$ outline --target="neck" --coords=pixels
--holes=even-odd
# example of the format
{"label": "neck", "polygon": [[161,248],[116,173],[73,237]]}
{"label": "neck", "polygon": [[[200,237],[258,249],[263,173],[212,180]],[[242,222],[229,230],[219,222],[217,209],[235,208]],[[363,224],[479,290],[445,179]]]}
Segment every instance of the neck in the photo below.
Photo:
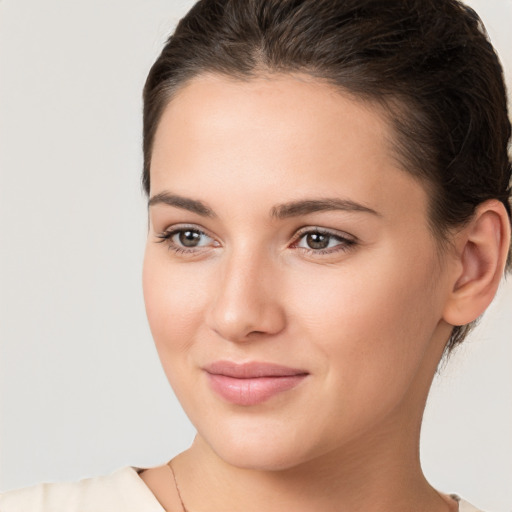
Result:
{"label": "neck", "polygon": [[376,426],[350,440],[334,451],[323,453],[283,469],[241,468],[228,463],[217,455],[199,434],[191,448],[178,456],[173,462],[183,501],[188,511],[225,510],[251,512],[281,512],[289,510],[296,512],[381,512],[385,511],[402,512],[452,512],[458,510],[458,505],[451,499],[438,493],[426,480],[420,467],[419,442],[422,416],[429,388],[444,345],[440,335],[440,342],[435,346],[401,402],[391,413]]}
{"label": "neck", "polygon": [[397,429],[391,428],[370,436],[363,436],[341,450],[331,452],[288,469],[273,471],[239,468],[226,463],[216,455],[199,435],[190,449],[178,456],[173,463],[176,471],[182,497],[188,511],[217,510],[281,512],[288,509],[297,512],[309,512],[319,510],[327,512],[378,512],[386,511],[447,512],[456,508],[455,504],[444,498],[431,487],[424,477],[420,467],[418,450],[419,425],[410,425],[408,429],[418,430],[417,435],[409,435],[402,430],[399,436],[392,435]]}

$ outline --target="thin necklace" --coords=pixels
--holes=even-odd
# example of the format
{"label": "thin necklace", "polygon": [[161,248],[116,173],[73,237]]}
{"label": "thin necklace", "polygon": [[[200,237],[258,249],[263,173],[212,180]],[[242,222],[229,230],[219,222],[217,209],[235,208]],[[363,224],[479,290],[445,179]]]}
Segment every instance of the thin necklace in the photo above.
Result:
{"label": "thin necklace", "polygon": [[188,511],[184,504],[180,491],[176,478],[176,476],[172,465],[172,461],[169,461],[168,465],[172,473],[175,485],[180,502],[183,512],[188,512]]}

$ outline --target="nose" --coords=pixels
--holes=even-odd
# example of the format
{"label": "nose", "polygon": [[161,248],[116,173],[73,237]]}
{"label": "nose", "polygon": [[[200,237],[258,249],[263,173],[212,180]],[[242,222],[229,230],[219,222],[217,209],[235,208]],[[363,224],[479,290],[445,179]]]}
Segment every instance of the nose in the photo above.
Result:
{"label": "nose", "polygon": [[252,256],[237,255],[233,254],[228,260],[224,261],[216,281],[217,285],[216,293],[207,314],[208,326],[224,339],[234,342],[242,342],[266,335],[276,335],[284,329],[286,322],[285,312],[279,299],[279,295],[276,291],[276,274],[278,270],[274,268],[272,264]]}

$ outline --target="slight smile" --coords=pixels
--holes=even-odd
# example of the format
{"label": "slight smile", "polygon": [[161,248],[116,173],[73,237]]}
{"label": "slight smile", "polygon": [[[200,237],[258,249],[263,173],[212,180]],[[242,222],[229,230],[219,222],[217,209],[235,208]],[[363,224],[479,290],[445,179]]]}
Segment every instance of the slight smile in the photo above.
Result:
{"label": "slight smile", "polygon": [[236,405],[247,406],[260,404],[280,393],[294,388],[309,375],[307,371],[264,362],[252,362],[240,364],[227,361],[217,361],[203,368],[207,375],[211,389],[228,402]]}

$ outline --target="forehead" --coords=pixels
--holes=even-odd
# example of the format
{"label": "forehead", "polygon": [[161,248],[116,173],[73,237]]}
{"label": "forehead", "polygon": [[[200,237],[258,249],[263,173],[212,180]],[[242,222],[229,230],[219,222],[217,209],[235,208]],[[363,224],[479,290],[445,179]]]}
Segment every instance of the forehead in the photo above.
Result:
{"label": "forehead", "polygon": [[348,133],[339,133],[342,124],[350,128],[353,140],[360,135],[371,136],[375,143],[389,144],[391,150],[392,129],[384,109],[376,102],[364,101],[334,86],[307,75],[292,74],[272,74],[244,80],[212,74],[197,76],[178,89],[165,109],[157,131],[156,140],[164,131],[169,135],[173,127],[183,136],[199,136],[203,133],[210,132],[210,137],[217,133],[220,138],[226,135],[225,129],[232,132],[227,134],[233,137],[235,130],[247,140],[260,139],[271,130],[274,136],[308,139],[313,143],[335,141],[338,146],[342,141],[340,136],[347,138]]}
{"label": "forehead", "polygon": [[328,196],[335,192],[363,203],[370,201],[373,208],[385,211],[389,207],[395,207],[398,199],[403,211],[411,208],[425,210],[426,193],[421,186],[398,166],[393,149],[393,131],[382,108],[372,103],[358,100],[334,87],[306,76],[296,75],[271,75],[244,81],[213,75],[205,75],[196,78],[180,89],[165,109],[156,133],[151,168],[152,195],[170,188],[188,194],[190,185],[194,183],[195,191],[209,193],[214,190],[222,197],[221,183],[225,186],[235,183],[245,198],[278,199],[277,195],[294,194],[293,199],[312,195]]}

